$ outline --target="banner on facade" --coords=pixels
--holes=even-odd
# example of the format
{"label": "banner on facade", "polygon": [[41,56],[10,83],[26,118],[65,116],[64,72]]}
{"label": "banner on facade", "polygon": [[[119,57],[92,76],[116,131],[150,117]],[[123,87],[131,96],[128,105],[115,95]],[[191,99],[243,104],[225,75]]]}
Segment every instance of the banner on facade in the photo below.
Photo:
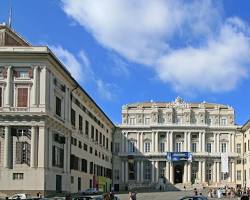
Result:
{"label": "banner on facade", "polygon": [[226,153],[222,153],[221,156],[221,172],[226,173],[230,172],[229,171],[228,166],[228,154]]}
{"label": "banner on facade", "polygon": [[168,152],[167,155],[167,160],[172,161],[192,161],[192,153],[190,152]]}

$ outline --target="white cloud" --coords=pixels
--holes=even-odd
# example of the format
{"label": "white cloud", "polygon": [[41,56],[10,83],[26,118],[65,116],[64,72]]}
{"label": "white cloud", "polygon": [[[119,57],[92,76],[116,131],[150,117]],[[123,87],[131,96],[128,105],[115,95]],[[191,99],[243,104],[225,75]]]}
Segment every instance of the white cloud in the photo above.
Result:
{"label": "white cloud", "polygon": [[191,1],[177,0],[171,0],[167,1],[163,0],[108,0],[104,1],[98,0],[62,0],[63,9],[67,15],[71,17],[93,35],[96,40],[102,45],[107,48],[115,51],[128,60],[147,65],[154,68],[158,76],[162,81],[170,83],[177,90],[183,92],[190,89],[194,90],[218,92],[231,90],[237,86],[239,80],[247,76],[247,68],[246,66],[249,62],[249,48],[250,44],[249,39],[249,25],[245,23],[237,17],[226,19],[221,16],[222,6],[221,2],[210,0],[195,0]]}
{"label": "white cloud", "polygon": [[112,84],[108,83],[106,83],[95,74],[90,65],[90,62],[84,51],[82,50],[78,53],[78,57],[77,57],[71,52],[61,46],[49,45],[50,48],[65,66],[71,74],[78,82],[87,84],[88,83],[94,83],[98,93],[101,97],[107,100],[111,100],[115,97],[114,93],[110,90],[113,90]]}

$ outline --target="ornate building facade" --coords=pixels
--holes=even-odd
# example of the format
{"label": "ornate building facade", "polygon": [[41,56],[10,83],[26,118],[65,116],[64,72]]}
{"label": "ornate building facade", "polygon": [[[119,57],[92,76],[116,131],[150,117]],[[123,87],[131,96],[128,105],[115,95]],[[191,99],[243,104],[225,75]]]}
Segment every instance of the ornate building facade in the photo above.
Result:
{"label": "ornate building facade", "polygon": [[[208,103],[204,102],[200,103],[187,103],[178,97],[174,102],[166,103],[157,103],[153,102],[129,104],[122,107],[122,123],[116,130],[114,136],[114,158],[113,177],[115,188],[118,189],[142,187],[166,187],[170,185],[176,184],[189,186],[195,184],[202,186],[211,186],[232,185],[241,184],[241,180],[237,179],[236,174],[238,167],[237,160],[241,153],[241,140],[242,135],[238,126],[234,123],[235,113],[233,108],[225,105]],[[222,163],[222,159],[226,159],[226,161]],[[226,167],[222,166],[226,162]]]}
{"label": "ornate building facade", "polygon": [[100,190],[110,190],[111,186],[112,166],[112,154],[111,150],[114,125],[101,109],[95,102],[74,79],[62,64],[47,47],[36,47],[32,46],[11,29],[4,25],[0,25],[0,193],[9,195],[18,192],[27,193],[33,195],[40,191],[43,195],[58,192],[77,192],[92,187],[96,187]]}

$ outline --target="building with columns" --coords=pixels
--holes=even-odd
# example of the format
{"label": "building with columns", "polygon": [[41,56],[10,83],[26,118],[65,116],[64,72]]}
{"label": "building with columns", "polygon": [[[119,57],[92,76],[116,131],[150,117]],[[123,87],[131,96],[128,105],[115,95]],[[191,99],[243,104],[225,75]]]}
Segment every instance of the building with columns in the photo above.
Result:
{"label": "building with columns", "polygon": [[111,189],[112,164],[112,154],[111,150],[114,125],[102,110],[77,82],[66,69],[57,57],[52,53],[48,47],[41,46],[37,47],[32,46],[14,31],[5,25],[0,25],[0,196],[5,194],[9,195],[20,192],[35,195],[38,191],[45,195],[60,192],[77,192],[89,188],[95,187],[105,191]]}
{"label": "building with columns", "polygon": [[125,188],[154,187],[168,187],[172,185],[186,185],[187,187],[192,185],[207,186],[220,186],[225,185],[234,186],[237,184],[242,184],[240,179],[236,179],[236,170],[242,166],[237,161],[241,153],[241,142],[242,136],[239,126],[235,125],[235,113],[232,107],[225,105],[202,102],[200,103],[189,103],[184,101],[178,97],[175,101],[161,103],[151,102],[127,104],[122,107],[122,123],[117,128],[114,135],[113,174],[113,180],[115,188],[121,190]]}

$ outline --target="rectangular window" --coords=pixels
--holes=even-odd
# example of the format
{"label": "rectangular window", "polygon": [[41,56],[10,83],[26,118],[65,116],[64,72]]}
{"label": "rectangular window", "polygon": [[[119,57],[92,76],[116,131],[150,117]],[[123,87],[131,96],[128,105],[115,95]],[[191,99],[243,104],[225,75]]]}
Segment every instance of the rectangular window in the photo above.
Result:
{"label": "rectangular window", "polygon": [[237,170],[236,175],[237,181],[240,181],[241,179],[241,170]]}
{"label": "rectangular window", "polygon": [[64,162],[64,149],[58,147],[53,145],[52,152],[52,165],[56,167],[63,168]]}
{"label": "rectangular window", "polygon": [[151,178],[151,173],[152,169],[151,162],[149,161],[145,161],[144,164],[144,174],[145,180],[150,180]]}
{"label": "rectangular window", "polygon": [[106,140],[106,149],[109,149],[109,141],[107,137]]}
{"label": "rectangular window", "polygon": [[213,152],[212,151],[212,144],[211,143],[207,143],[206,146],[206,151],[209,153]]}
{"label": "rectangular window", "polygon": [[56,115],[61,116],[61,99],[58,97],[56,97]]}
{"label": "rectangular window", "polygon": [[83,159],[82,160],[81,171],[85,172],[86,174],[87,172],[87,167],[88,163],[87,165],[87,160]]}
{"label": "rectangular window", "polygon": [[161,142],[160,145],[160,152],[165,152],[165,142]]}
{"label": "rectangular window", "polygon": [[71,176],[71,184],[74,184],[74,176]]}
{"label": "rectangular window", "polygon": [[241,144],[239,143],[237,143],[236,148],[237,153],[241,153]]}
{"label": "rectangular window", "polygon": [[197,152],[197,143],[192,143],[192,152]]}
{"label": "rectangular window", "polygon": [[89,150],[90,152],[91,155],[93,152],[93,148],[91,146]]}
{"label": "rectangular window", "polygon": [[13,180],[20,180],[24,179],[24,174],[22,173],[13,173]]}
{"label": "rectangular window", "polygon": [[221,119],[221,125],[223,126],[227,125],[227,119],[225,117]]}
{"label": "rectangular window", "polygon": [[148,125],[150,124],[150,118],[145,118],[145,124]]}
{"label": "rectangular window", "polygon": [[82,126],[83,120],[81,115],[79,115],[79,129],[81,132],[83,127]]}
{"label": "rectangular window", "polygon": [[91,125],[91,138],[94,139],[95,130],[93,125]]}
{"label": "rectangular window", "polygon": [[86,119],[85,124],[85,134],[88,135],[89,131],[89,123]]}
{"label": "rectangular window", "polygon": [[115,180],[119,180],[119,169],[115,169],[114,172],[114,176]]}
{"label": "rectangular window", "polygon": [[74,109],[71,109],[71,123],[74,127],[75,125],[75,116],[76,114]]}
{"label": "rectangular window", "polygon": [[136,151],[136,147],[135,149],[136,145],[136,142],[135,141],[131,141],[131,139],[128,143],[128,152],[131,153],[135,152]]}
{"label": "rectangular window", "polygon": [[223,142],[222,144],[221,142],[221,153],[226,153],[227,151],[227,143]]}
{"label": "rectangular window", "polygon": [[25,164],[30,165],[30,144],[26,142],[16,142],[16,164]]}
{"label": "rectangular window", "polygon": [[105,135],[103,135],[103,144],[101,145],[105,146]]}
{"label": "rectangular window", "polygon": [[99,135],[100,133],[99,138],[99,144],[102,144],[102,133],[100,131]]}
{"label": "rectangular window", "polygon": [[130,125],[134,125],[135,123],[135,118],[133,117],[132,119],[132,117],[128,120],[130,120]]}
{"label": "rectangular window", "polygon": [[95,137],[95,141],[98,142],[98,129],[96,129]]}
{"label": "rectangular window", "polygon": [[147,152],[145,153],[150,152],[150,142],[145,142],[144,145],[144,152]]}
{"label": "rectangular window", "polygon": [[87,151],[88,151],[88,145],[84,143],[84,150]]}
{"label": "rectangular window", "polygon": [[181,142],[177,142],[176,145],[176,152],[181,152],[182,150],[181,146]]}
{"label": "rectangular window", "polygon": [[18,88],[17,91],[18,95],[17,93],[18,96],[17,97],[17,107],[27,107],[28,103],[28,88]]}

